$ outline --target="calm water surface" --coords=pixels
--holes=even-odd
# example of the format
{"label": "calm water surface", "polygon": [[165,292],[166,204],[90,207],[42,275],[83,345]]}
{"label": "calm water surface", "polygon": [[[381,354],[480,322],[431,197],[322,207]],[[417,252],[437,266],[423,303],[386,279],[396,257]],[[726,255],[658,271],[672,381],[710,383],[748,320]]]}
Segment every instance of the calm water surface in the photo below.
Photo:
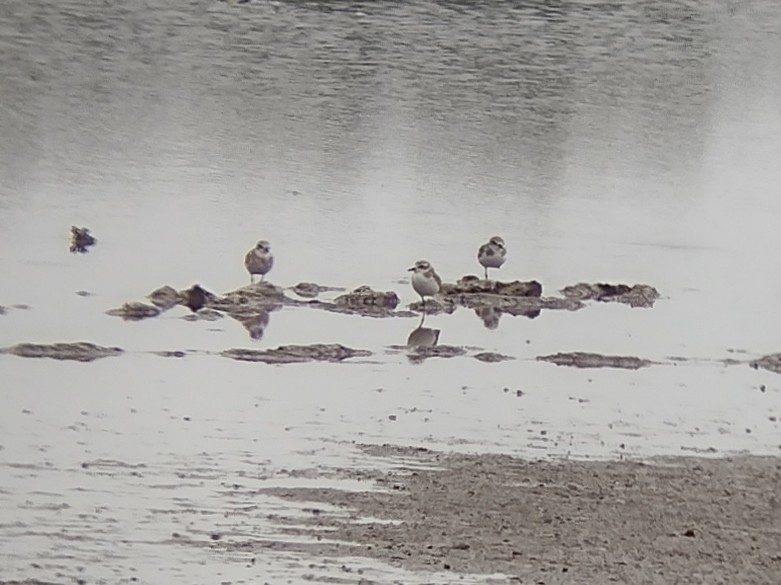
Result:
{"label": "calm water surface", "polygon": [[[349,442],[392,442],[536,456],[607,456],[726,452],[780,453],[781,380],[725,359],[747,360],[781,350],[777,253],[781,246],[781,106],[781,6],[774,0],[605,4],[589,2],[507,2],[494,7],[444,3],[161,2],[107,4],[5,0],[0,11],[0,304],[11,309],[0,317],[0,344],[86,340],[126,348],[125,356],[84,365],[0,356],[0,577],[186,583],[202,580],[302,579],[304,574],[334,575],[340,564],[311,568],[307,559],[275,555],[250,566],[248,556],[207,553],[214,530],[236,539],[282,539],[266,516],[289,506],[248,493],[272,482],[291,483],[291,469],[321,476],[334,466],[381,465],[354,452]],[[258,238],[270,239],[277,259],[269,280],[285,287],[302,281],[397,290],[405,305],[415,299],[405,270],[421,257],[431,261],[446,281],[479,271],[475,249],[494,233],[504,236],[510,251],[501,278],[538,279],[548,295],[575,281],[641,282],[656,286],[664,296],[651,311],[604,304],[573,313],[545,312],[533,320],[505,315],[492,331],[469,310],[428,318],[426,324],[441,329],[440,342],[502,352],[517,360],[485,365],[468,357],[414,364],[388,346],[404,343],[415,319],[372,320],[290,308],[273,313],[262,341],[254,342],[234,320],[190,323],[179,308],[151,321],[125,323],[103,312],[165,284],[229,291],[246,283],[242,255]],[[211,354],[225,348],[333,342],[373,350],[373,357],[353,364],[272,367],[230,361]],[[540,354],[577,350],[634,355],[664,362],[641,371],[571,370],[533,361]],[[366,576],[378,582],[448,582],[448,577],[404,575],[360,560]],[[84,257],[67,252],[71,224],[90,226],[100,243]],[[150,350],[194,350],[183,360],[162,359]]]}

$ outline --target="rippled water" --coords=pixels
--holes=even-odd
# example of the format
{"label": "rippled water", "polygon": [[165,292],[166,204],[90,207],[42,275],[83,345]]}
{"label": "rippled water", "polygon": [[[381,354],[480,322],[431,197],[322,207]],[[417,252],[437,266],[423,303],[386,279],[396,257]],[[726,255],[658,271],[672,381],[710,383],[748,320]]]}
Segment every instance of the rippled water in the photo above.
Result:
{"label": "rippled water", "polygon": [[[746,360],[779,350],[780,231],[781,87],[781,9],[775,1],[654,3],[509,2],[487,7],[470,3],[160,2],[105,4],[6,0],[0,10],[0,304],[11,309],[0,317],[0,344],[83,340],[124,347],[129,354],[86,365],[0,356],[0,567],[0,578],[76,578],[111,552],[111,565],[92,579],[191,582],[193,573],[252,580],[264,575],[302,575],[295,563],[244,571],[244,559],[212,558],[171,538],[172,530],[204,543],[213,529],[274,537],[264,517],[277,505],[250,498],[235,504],[224,488],[236,481],[252,488],[286,476],[283,470],[374,464],[352,453],[349,441],[392,442],[541,455],[609,456],[691,452],[691,448],[778,454],[781,385],[776,376],[723,360]],[[301,281],[396,290],[405,304],[414,300],[405,269],[421,257],[431,261],[446,281],[478,270],[476,248],[494,233],[504,236],[510,251],[501,278],[538,279],[548,295],[575,281],[641,282],[656,286],[664,296],[651,311],[601,304],[575,312],[544,312],[536,319],[506,317],[491,331],[470,311],[428,318],[426,324],[441,329],[440,342],[503,352],[517,360],[487,365],[467,357],[413,364],[388,346],[404,343],[416,319],[364,319],[294,308],[273,312],[262,342],[253,342],[237,322],[189,323],[178,308],[155,320],[127,324],[102,312],[166,284],[227,291],[246,283],[242,254],[260,237],[271,241],[277,261],[269,280],[286,287]],[[337,342],[375,352],[360,364],[276,366],[236,363],[207,353],[230,348],[314,342]],[[540,354],[579,350],[633,355],[665,362],[638,372],[571,370],[533,361]],[[66,241],[71,224],[90,226],[100,242],[88,255],[70,255]],[[163,359],[147,352],[164,349],[199,350],[182,360]]]}

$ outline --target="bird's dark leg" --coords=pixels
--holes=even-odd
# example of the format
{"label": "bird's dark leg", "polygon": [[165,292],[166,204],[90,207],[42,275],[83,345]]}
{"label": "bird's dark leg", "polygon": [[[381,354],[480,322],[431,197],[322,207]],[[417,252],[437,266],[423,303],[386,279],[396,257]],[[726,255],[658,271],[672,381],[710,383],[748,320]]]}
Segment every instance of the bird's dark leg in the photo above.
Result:
{"label": "bird's dark leg", "polygon": [[487,267],[484,267],[485,273],[485,280],[489,280],[488,279]]}
{"label": "bird's dark leg", "polygon": [[261,277],[260,282],[263,282],[264,280],[265,274],[262,274]]}
{"label": "bird's dark leg", "polygon": [[425,302],[425,298],[423,295],[419,295],[421,296],[422,304],[422,311],[425,316],[426,307]]}

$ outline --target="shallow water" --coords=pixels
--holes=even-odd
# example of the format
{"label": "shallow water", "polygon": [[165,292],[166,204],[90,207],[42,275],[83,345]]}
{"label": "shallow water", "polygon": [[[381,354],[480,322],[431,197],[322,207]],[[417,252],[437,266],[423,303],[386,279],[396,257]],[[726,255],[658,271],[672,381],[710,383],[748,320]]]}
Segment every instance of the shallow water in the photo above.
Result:
{"label": "shallow water", "polygon": [[[111,568],[89,578],[130,579],[132,567],[147,567],[140,581],[190,582],[192,575],[219,574],[229,560],[174,543],[173,530],[208,546],[208,533],[251,523],[255,534],[275,534],[263,520],[279,503],[259,501],[257,511],[232,522],[223,487],[239,480],[255,487],[289,476],[282,471],[379,464],[353,452],[351,440],[510,452],[526,456],[636,456],[706,452],[779,453],[780,378],[740,363],[777,350],[781,318],[775,308],[781,278],[773,259],[781,246],[779,185],[781,8],[770,0],[741,3],[662,2],[654,7],[566,3],[508,3],[486,9],[464,4],[192,2],[104,5],[70,0],[55,4],[8,0],[0,11],[0,275],[0,347],[22,342],[88,341],[125,348],[128,354],[84,365],[1,356],[0,463],[0,579],[75,577],[111,552]],[[576,312],[545,311],[535,319],[504,316],[492,331],[470,310],[426,318],[426,325],[441,329],[440,343],[480,348],[516,357],[514,361],[485,365],[467,356],[415,365],[389,346],[404,344],[417,319],[368,319],[295,308],[273,312],[262,341],[252,341],[238,321],[186,322],[181,307],[139,324],[124,322],[103,312],[167,283],[181,289],[195,282],[220,293],[246,283],[242,254],[259,238],[270,239],[277,261],[268,279],[285,287],[301,281],[398,291],[404,305],[415,300],[405,270],[421,257],[431,261],[446,281],[478,271],[476,248],[494,233],[508,241],[509,258],[498,277],[540,280],[547,295],[580,280],[652,284],[664,297],[650,310],[598,303]],[[270,366],[233,362],[213,354],[225,348],[335,342],[375,352],[354,364]],[[576,370],[533,361],[537,355],[574,350],[641,356],[662,363],[640,371]],[[274,556],[281,566],[230,578],[303,577],[307,561]],[[71,224],[90,226],[99,242],[86,256],[67,252]],[[185,359],[165,359],[149,351],[193,350]]]}

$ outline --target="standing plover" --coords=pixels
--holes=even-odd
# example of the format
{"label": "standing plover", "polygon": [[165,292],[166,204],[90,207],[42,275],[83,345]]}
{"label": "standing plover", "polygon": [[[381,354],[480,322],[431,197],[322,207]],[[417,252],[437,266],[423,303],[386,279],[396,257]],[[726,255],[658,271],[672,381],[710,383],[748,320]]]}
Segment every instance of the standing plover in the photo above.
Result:
{"label": "standing plover", "polygon": [[488,268],[500,268],[506,260],[506,250],[504,240],[498,236],[493,236],[487,243],[480,246],[477,257],[479,262],[485,269],[485,279],[488,280]]}
{"label": "standing plover", "polygon": [[260,240],[253,249],[246,254],[244,264],[250,275],[250,282],[254,283],[254,275],[260,274],[262,282],[265,274],[269,272],[273,266],[274,261],[269,242],[265,240]]}
{"label": "standing plover", "polygon": [[441,279],[429,262],[424,260],[420,260],[415,263],[415,266],[407,270],[414,272],[411,276],[411,283],[413,288],[421,297],[423,304],[423,310],[425,310],[425,296],[432,296],[439,292],[442,283]]}

